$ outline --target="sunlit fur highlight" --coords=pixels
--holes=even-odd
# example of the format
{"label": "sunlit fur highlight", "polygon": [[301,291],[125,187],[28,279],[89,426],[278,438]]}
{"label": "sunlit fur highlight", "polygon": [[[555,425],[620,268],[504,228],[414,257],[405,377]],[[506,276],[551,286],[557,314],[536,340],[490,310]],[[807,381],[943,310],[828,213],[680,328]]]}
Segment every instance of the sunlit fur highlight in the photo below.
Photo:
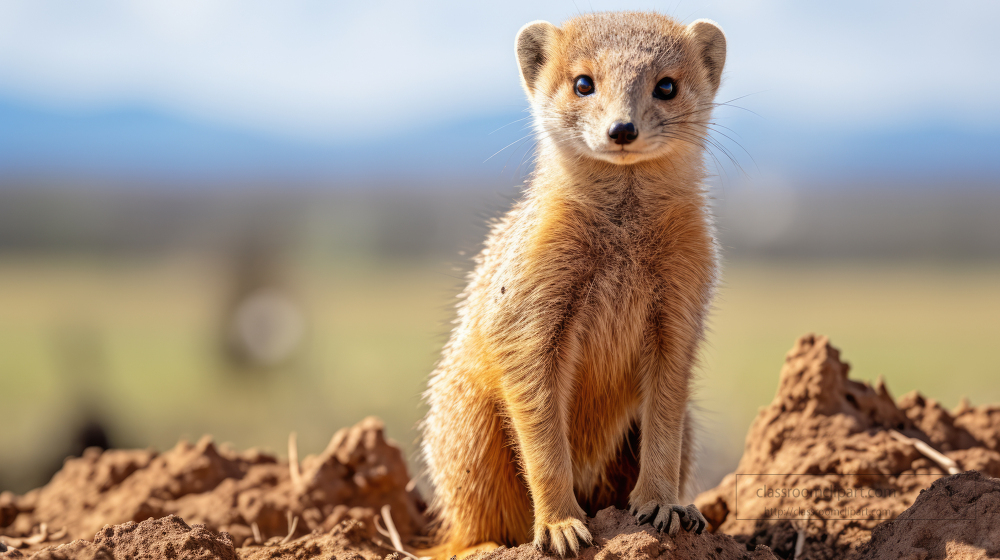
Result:
{"label": "sunlit fur highlight", "polygon": [[[660,14],[631,12],[582,15],[565,23],[561,29],[540,21],[524,27],[516,40],[523,84],[530,100],[538,142],[536,167],[522,197],[507,214],[495,222],[459,302],[457,322],[425,394],[430,409],[422,427],[422,452],[435,492],[431,507],[441,554],[447,556],[484,542],[513,545],[530,541],[563,557],[591,540],[583,517],[609,505],[680,504],[691,475],[691,419],[688,413],[691,373],[717,277],[717,249],[704,186],[704,145],[725,55],[725,38],[714,24],[702,21],[686,26]],[[617,118],[634,121],[640,132],[632,153],[616,154],[606,131]],[[681,89],[674,100],[653,99],[653,85],[664,76],[674,77]],[[595,78],[596,95],[579,98],[571,86],[580,73]]]}

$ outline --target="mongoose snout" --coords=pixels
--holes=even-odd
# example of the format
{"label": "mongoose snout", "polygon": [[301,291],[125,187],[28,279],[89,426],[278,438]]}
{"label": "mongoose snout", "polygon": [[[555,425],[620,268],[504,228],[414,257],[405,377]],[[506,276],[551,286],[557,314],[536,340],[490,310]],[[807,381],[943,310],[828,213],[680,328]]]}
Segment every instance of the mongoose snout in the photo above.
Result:
{"label": "mongoose snout", "polygon": [[632,142],[638,137],[638,133],[634,124],[630,122],[627,123],[615,122],[609,130],[609,136],[614,140],[616,144],[624,145]]}

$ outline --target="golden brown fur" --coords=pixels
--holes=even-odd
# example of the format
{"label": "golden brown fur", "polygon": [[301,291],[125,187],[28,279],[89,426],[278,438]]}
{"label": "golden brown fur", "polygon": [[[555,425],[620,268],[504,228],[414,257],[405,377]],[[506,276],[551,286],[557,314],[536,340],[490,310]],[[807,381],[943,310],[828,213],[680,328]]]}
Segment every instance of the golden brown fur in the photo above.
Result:
{"label": "golden brown fur", "polygon": [[[646,12],[581,15],[558,28],[541,21],[522,27],[516,43],[523,84],[531,102],[538,139],[536,170],[521,200],[494,225],[461,299],[456,326],[425,394],[431,408],[423,425],[423,453],[436,492],[432,505],[445,555],[485,542],[512,544],[530,542],[564,556],[591,540],[583,517],[609,505],[629,506],[638,517],[662,530],[701,529],[705,523],[695,509],[680,507],[690,474],[691,425],[687,407],[693,363],[717,276],[716,245],[704,190],[703,143],[725,57],[725,38],[714,24],[702,20],[686,27],[667,17]],[[609,126],[618,121],[636,123],[639,138],[625,146],[609,141]],[[670,101],[652,97],[653,88],[665,75],[675,79],[680,92]],[[585,98],[574,93],[574,80],[582,74],[593,78],[597,93]]]}

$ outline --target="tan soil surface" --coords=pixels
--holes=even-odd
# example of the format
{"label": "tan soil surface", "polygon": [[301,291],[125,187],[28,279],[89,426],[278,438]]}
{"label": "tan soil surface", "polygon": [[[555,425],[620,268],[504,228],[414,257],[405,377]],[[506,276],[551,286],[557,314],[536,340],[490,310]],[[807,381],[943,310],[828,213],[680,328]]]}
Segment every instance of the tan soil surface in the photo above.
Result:
{"label": "tan soil surface", "polygon": [[208,532],[225,533],[235,546],[255,544],[254,524],[262,543],[286,538],[294,525],[290,540],[318,531],[327,533],[348,519],[361,521],[369,527],[382,506],[389,505],[392,518],[402,538],[408,541],[420,534],[426,524],[422,514],[424,506],[416,492],[405,490],[410,479],[400,449],[384,438],[382,422],[370,417],[352,428],[340,430],[321,454],[307,457],[301,462],[299,480],[293,481],[290,466],[255,450],[239,453],[217,448],[207,436],[194,445],[182,442],[162,455],[150,450],[89,450],[80,458],[69,459],[48,485],[19,496],[4,492],[0,498],[0,540],[25,552],[77,539],[99,540],[112,524],[115,530],[149,519],[175,515],[177,521],[203,525]]}
{"label": "tan soil surface", "polygon": [[[964,401],[953,413],[916,393],[906,394],[895,403],[881,379],[873,386],[848,379],[849,366],[840,360],[840,353],[822,336],[808,335],[800,338],[786,357],[775,399],[759,412],[748,433],[743,456],[734,474],[727,475],[717,487],[701,494],[695,501],[715,531],[731,535],[749,546],[767,545],[780,557],[792,557],[800,532],[805,536],[801,558],[847,558],[870,539],[872,529],[888,518],[907,518],[903,512],[917,500],[921,492],[948,472],[914,446],[891,435],[891,429],[925,442],[956,462],[960,470],[977,470],[993,478],[1000,475],[1000,406],[969,407]],[[952,522],[961,525],[950,508],[928,516],[953,520],[919,525],[926,542],[946,542],[957,536],[948,528]],[[985,488],[982,483],[959,477],[948,482],[950,486],[974,494]],[[994,509],[983,513],[995,526],[1000,524],[1000,510]],[[898,522],[898,531],[917,530],[917,524]],[[867,557],[880,557],[868,547]],[[944,556],[916,556],[912,558],[944,558]],[[889,554],[886,558],[908,557]]]}
{"label": "tan soil surface", "polygon": [[[588,521],[596,545],[580,551],[583,559],[631,560],[696,558],[763,560],[794,557],[819,558],[988,558],[1000,556],[1000,481],[990,477],[1000,476],[1000,407],[962,404],[952,412],[914,392],[894,402],[881,381],[872,386],[847,379],[848,367],[824,337],[802,336],[787,356],[774,401],[759,413],[748,433],[744,455],[736,472],[695,500],[712,525],[703,535],[681,534],[674,539],[637,524],[627,513],[610,507]],[[148,450],[89,451],[81,458],[70,459],[48,485],[21,496],[0,493],[0,544],[0,559],[79,560],[160,558],[246,560],[281,559],[404,560],[382,533],[380,509],[387,504],[402,541],[409,546],[426,545],[423,501],[408,486],[410,478],[399,449],[384,437],[381,421],[371,418],[336,434],[324,453],[304,458],[298,471],[255,449],[241,453],[217,447],[206,437],[194,445],[183,442],[163,454]],[[475,554],[474,560],[539,560],[545,556],[529,545]],[[946,469],[893,430],[936,448],[963,470],[979,471],[946,477]]]}
{"label": "tan soil surface", "polygon": [[[674,538],[658,532],[649,525],[638,526],[634,518],[628,512],[611,507],[601,511],[592,519],[588,519],[588,527],[592,534],[594,546],[580,550],[580,560],[649,560],[655,558],[663,560],[713,559],[777,560],[765,545],[750,553],[745,546],[727,535],[706,533],[699,535],[681,532]],[[523,545],[512,549],[502,548],[492,552],[475,554],[468,560],[541,560],[548,557],[530,545]]]}
{"label": "tan soil surface", "polygon": [[912,506],[895,519],[881,524],[874,529],[870,541],[860,549],[858,557],[865,560],[878,560],[884,558],[946,558],[958,560],[1000,557],[1000,525],[997,521],[1000,516],[1000,480],[987,477],[978,472],[973,471],[935,481],[930,489],[921,493]]}

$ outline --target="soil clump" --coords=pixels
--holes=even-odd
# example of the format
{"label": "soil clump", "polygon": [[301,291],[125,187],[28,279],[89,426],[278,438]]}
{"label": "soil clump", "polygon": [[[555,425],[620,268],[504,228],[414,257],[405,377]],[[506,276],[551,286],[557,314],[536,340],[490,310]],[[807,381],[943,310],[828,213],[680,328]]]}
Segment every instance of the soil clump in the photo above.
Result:
{"label": "soil clump", "polygon": [[[593,538],[593,546],[580,549],[579,560],[650,560],[656,558],[663,560],[680,560],[708,558],[720,560],[778,560],[765,545],[755,546],[752,551],[728,535],[705,533],[698,535],[682,531],[674,538],[657,531],[647,524],[639,526],[634,517],[626,511],[611,507],[598,512],[594,518],[588,520],[588,526]],[[541,560],[550,558],[529,544],[508,549],[503,547],[494,551],[474,554],[468,560]]]}
{"label": "soil clump", "polygon": [[78,539],[92,540],[109,526],[125,532],[129,522],[141,524],[148,519],[172,518],[229,538],[236,547],[299,538],[315,531],[330,532],[346,520],[358,520],[371,527],[381,508],[387,505],[401,538],[408,542],[424,530],[423,501],[408,485],[410,478],[400,449],[384,437],[382,422],[369,417],[353,427],[338,431],[322,454],[307,457],[295,468],[255,449],[240,453],[217,447],[207,435],[194,445],[183,441],[162,455],[152,450],[87,450],[82,457],[69,459],[48,485],[18,497],[5,491],[0,497],[0,541],[27,552]]}
{"label": "soil clump", "polygon": [[975,470],[935,481],[929,489],[921,492],[913,505],[895,519],[878,525],[872,532],[871,540],[857,551],[859,560],[878,560],[882,558],[947,558],[957,560],[1000,557],[1000,525],[996,522],[1000,509],[1000,480],[987,477]]}
{"label": "soil clump", "polygon": [[[748,546],[767,545],[781,558],[793,558],[798,545],[800,558],[843,559],[859,553],[859,547],[868,543],[875,526],[896,517],[899,532],[918,528],[904,521],[915,514],[905,513],[934,482],[975,495],[986,487],[982,481],[973,482],[972,476],[1000,477],[1000,406],[971,407],[964,401],[952,412],[914,391],[894,401],[881,378],[873,385],[848,379],[849,365],[840,359],[840,352],[823,336],[808,335],[800,338],[786,357],[774,400],[759,412],[748,433],[743,456],[735,472],[725,477],[718,486],[697,496],[696,504],[709,521],[713,532],[731,535]],[[955,537],[945,522],[920,528],[925,539],[946,542]],[[865,550],[868,557],[879,557],[874,551],[889,543],[873,540]],[[1000,509],[986,514],[994,525],[1000,524]],[[970,470],[979,472],[938,481],[954,472]],[[950,508],[933,515],[953,518]]]}

